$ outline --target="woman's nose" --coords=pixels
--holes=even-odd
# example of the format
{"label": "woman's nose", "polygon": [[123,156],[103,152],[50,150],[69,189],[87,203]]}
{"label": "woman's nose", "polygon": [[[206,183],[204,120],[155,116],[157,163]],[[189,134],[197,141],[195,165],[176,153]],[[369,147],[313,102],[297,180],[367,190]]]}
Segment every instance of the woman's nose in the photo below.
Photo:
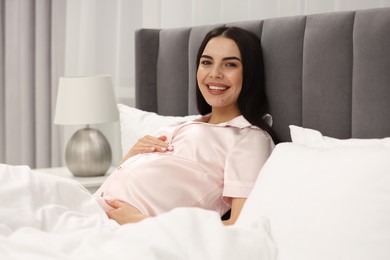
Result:
{"label": "woman's nose", "polygon": [[209,77],[218,78],[222,78],[223,76],[223,74],[218,66],[214,66],[211,71],[209,75],[211,76]]}

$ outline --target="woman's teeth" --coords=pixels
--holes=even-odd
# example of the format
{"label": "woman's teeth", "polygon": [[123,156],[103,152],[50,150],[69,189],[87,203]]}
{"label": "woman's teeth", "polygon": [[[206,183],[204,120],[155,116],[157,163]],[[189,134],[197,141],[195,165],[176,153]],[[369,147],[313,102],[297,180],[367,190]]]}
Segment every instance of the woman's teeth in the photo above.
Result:
{"label": "woman's teeth", "polygon": [[211,90],[218,91],[223,91],[227,89],[227,87],[215,86],[209,86],[207,87]]}

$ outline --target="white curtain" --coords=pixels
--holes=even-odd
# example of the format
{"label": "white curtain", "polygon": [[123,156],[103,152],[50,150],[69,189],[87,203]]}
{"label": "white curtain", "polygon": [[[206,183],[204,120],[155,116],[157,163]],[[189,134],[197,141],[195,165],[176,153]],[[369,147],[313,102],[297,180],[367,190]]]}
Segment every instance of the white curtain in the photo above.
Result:
{"label": "white curtain", "polygon": [[58,78],[63,73],[64,65],[64,58],[65,0],[0,0],[0,163],[29,165],[31,167],[46,167],[60,164],[59,133],[58,128],[54,127],[52,123]]}

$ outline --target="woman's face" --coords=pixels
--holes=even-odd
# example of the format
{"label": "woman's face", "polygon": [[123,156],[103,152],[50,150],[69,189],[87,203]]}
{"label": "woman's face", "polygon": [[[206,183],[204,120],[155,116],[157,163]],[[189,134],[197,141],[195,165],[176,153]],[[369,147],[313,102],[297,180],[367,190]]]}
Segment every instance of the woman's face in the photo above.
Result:
{"label": "woman's face", "polygon": [[238,97],[241,91],[243,78],[243,71],[240,51],[237,45],[233,40],[220,36],[211,39],[207,44],[201,56],[197,73],[197,79],[200,90],[207,103],[213,108],[213,112],[216,109],[221,109],[238,111],[237,102]]}

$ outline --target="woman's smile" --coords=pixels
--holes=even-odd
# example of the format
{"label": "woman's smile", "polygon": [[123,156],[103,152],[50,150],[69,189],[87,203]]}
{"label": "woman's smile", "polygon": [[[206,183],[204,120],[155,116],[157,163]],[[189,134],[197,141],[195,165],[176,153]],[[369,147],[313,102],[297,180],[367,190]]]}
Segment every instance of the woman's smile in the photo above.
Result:
{"label": "woman's smile", "polygon": [[205,85],[209,88],[208,89],[210,94],[215,95],[220,95],[225,93],[229,88],[230,87],[223,84],[215,83],[210,83]]}

